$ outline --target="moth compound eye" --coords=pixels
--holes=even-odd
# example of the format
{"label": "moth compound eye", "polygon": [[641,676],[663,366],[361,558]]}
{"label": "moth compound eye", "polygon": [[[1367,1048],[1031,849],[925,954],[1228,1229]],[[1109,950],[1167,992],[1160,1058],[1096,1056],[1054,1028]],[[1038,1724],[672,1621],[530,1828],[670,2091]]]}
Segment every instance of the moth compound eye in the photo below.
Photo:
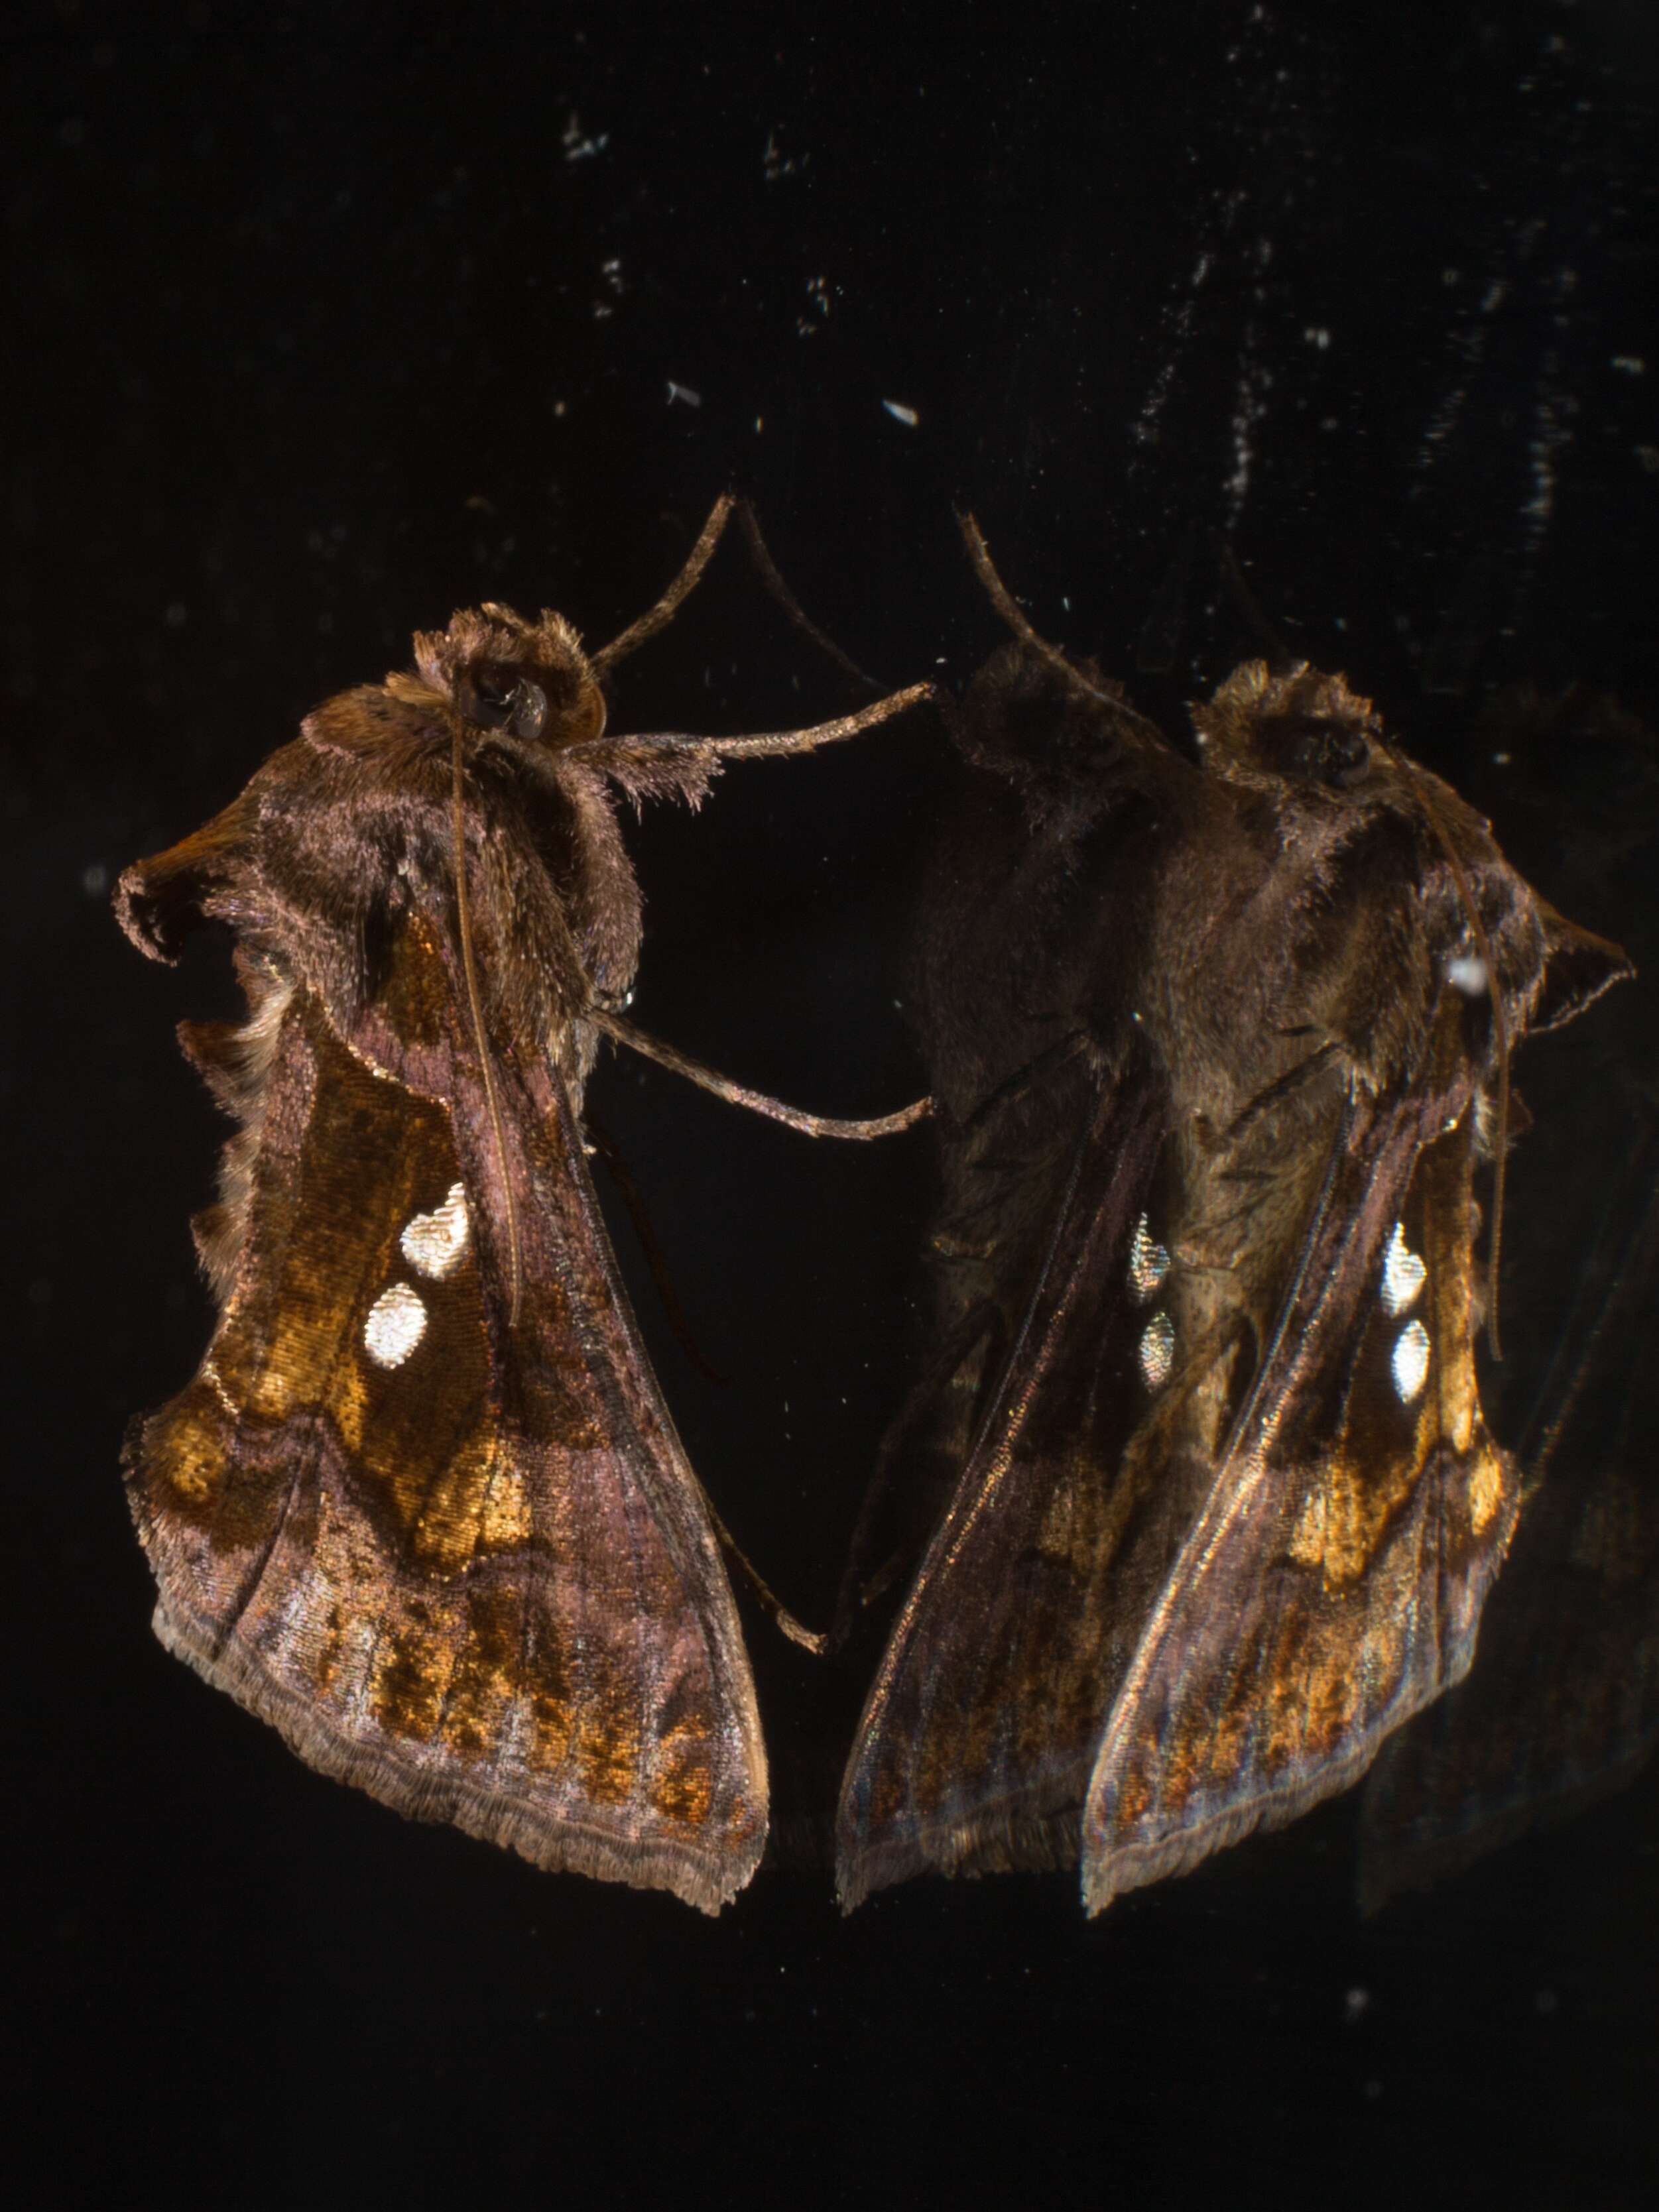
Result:
{"label": "moth compound eye", "polygon": [[512,735],[532,739],[541,736],[547,720],[547,696],[541,685],[515,668],[486,663],[471,670],[462,680],[458,703],[469,720],[482,727],[503,730]]}
{"label": "moth compound eye", "polygon": [[1363,730],[1343,721],[1320,717],[1285,717],[1270,724],[1266,733],[1272,763],[1284,775],[1337,789],[1350,789],[1368,780],[1371,772],[1370,748]]}

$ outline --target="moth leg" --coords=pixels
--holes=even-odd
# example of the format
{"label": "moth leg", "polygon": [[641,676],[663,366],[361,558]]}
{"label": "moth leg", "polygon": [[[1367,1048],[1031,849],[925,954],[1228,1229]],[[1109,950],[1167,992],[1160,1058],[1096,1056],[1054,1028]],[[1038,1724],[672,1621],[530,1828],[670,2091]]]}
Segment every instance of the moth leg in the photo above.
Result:
{"label": "moth leg", "polygon": [[865,1119],[842,1119],[821,1115],[788,1105],[769,1095],[742,1085],[640,1031],[631,1024],[602,1007],[590,1007],[589,1018],[616,1042],[730,1102],[811,1136],[867,1140],[906,1130],[934,1111],[932,1099],[924,1097],[887,1115]]}
{"label": "moth leg", "polygon": [[915,705],[938,698],[935,686],[924,682],[904,688],[855,713],[819,724],[790,731],[681,740],[685,745],[694,746],[706,755],[723,759],[780,755],[809,751],[822,745],[851,738],[894,717]]}
{"label": "moth leg", "polygon": [[918,1549],[932,1514],[924,1515],[922,1530],[908,1534],[873,1572],[865,1572],[875,1517],[891,1490],[894,1470],[914,1430],[949,1382],[976,1352],[1005,1331],[1001,1312],[993,1300],[985,1297],[969,1309],[908,1395],[884,1435],[855,1525],[826,1644],[832,1654],[845,1644],[860,1613],[882,1595]]}
{"label": "moth leg", "polygon": [[827,1636],[807,1629],[778,1598],[738,1545],[699,1482],[697,1486],[714,1534],[755,1601],[783,1636],[815,1656],[823,1656],[830,1645]]}
{"label": "moth leg", "polygon": [[735,502],[730,493],[719,496],[681,569],[656,602],[602,648],[590,656],[590,665],[601,675],[668,625],[703,575],[731,516]]}
{"label": "moth leg", "polygon": [[1334,1040],[1327,1040],[1254,1096],[1238,1113],[1224,1132],[1229,1141],[1235,1140],[1250,1125],[1302,1090],[1335,1061],[1344,1048]]}
{"label": "moth leg", "polygon": [[1029,1095],[1045,1078],[1077,1058],[1088,1056],[1094,1041],[1087,1030],[1072,1030],[1034,1056],[998,1083],[973,1109],[959,1127],[962,1134],[970,1134],[980,1128],[1004,1107]]}

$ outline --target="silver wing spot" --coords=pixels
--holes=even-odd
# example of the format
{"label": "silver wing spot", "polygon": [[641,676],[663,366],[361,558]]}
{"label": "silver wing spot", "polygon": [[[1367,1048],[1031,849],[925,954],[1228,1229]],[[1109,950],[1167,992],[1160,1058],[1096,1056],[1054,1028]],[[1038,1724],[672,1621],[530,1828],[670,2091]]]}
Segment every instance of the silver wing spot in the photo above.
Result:
{"label": "silver wing spot", "polygon": [[458,1182],[452,1186],[442,1204],[431,1212],[415,1215],[403,1231],[400,1246],[411,1267],[431,1279],[442,1279],[450,1274],[466,1255],[470,1239],[470,1221],[463,1185]]}
{"label": "silver wing spot", "polygon": [[383,1368],[393,1369],[403,1364],[414,1351],[424,1334],[427,1323],[426,1310],[418,1293],[409,1285],[393,1284],[377,1300],[366,1318],[363,1334],[364,1346],[370,1358]]}
{"label": "silver wing spot", "polygon": [[1138,1355],[1143,1379],[1148,1389],[1156,1391],[1167,1380],[1173,1364],[1175,1342],[1174,1326],[1168,1315],[1159,1311],[1150,1318],[1138,1342]]}
{"label": "silver wing spot", "polygon": [[1145,1304],[1154,1297],[1170,1269],[1171,1259],[1168,1249],[1151,1237],[1147,1215],[1143,1212],[1138,1218],[1133,1235],[1128,1262],[1128,1279],[1131,1295],[1136,1304]]}
{"label": "silver wing spot", "polygon": [[1402,1329],[1394,1345],[1391,1363],[1394,1387],[1402,1404],[1410,1405],[1423,1390],[1430,1363],[1430,1342],[1428,1332],[1420,1321],[1412,1320]]}
{"label": "silver wing spot", "polygon": [[1385,1255],[1381,1293],[1385,1313],[1392,1319],[1407,1312],[1420,1293],[1427,1276],[1424,1260],[1406,1246],[1400,1223],[1395,1222]]}

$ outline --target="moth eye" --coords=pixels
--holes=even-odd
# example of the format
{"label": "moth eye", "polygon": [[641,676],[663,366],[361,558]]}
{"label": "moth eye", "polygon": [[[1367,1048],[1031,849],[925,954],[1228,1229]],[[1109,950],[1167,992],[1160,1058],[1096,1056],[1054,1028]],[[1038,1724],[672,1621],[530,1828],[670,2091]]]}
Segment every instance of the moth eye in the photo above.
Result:
{"label": "moth eye", "polygon": [[1147,1214],[1143,1212],[1138,1220],[1132,1238],[1128,1261],[1127,1277],[1131,1297],[1136,1304],[1148,1304],[1158,1291],[1168,1272],[1171,1263],[1169,1250],[1151,1237]]}
{"label": "moth eye", "polygon": [[1421,1292],[1427,1274],[1424,1261],[1406,1244],[1400,1223],[1395,1222],[1385,1255],[1381,1293],[1384,1311],[1392,1319],[1407,1311]]}
{"label": "moth eye", "polygon": [[541,735],[547,720],[547,698],[542,686],[514,667],[485,663],[467,672],[460,688],[459,703],[468,720],[479,726],[502,730],[520,738],[534,738]]}
{"label": "moth eye", "polygon": [[406,1261],[418,1272],[433,1279],[442,1279],[452,1273],[466,1255],[470,1236],[470,1223],[463,1185],[458,1182],[451,1187],[442,1205],[430,1212],[414,1215],[401,1234],[400,1248]]}
{"label": "moth eye", "polygon": [[417,1347],[425,1331],[427,1321],[426,1309],[415,1290],[401,1283],[392,1285],[377,1300],[366,1318],[363,1336],[365,1349],[375,1364],[389,1370],[402,1364]]}
{"label": "moth eye", "polygon": [[1395,1390],[1402,1404],[1410,1405],[1423,1390],[1430,1360],[1430,1344],[1428,1332],[1420,1321],[1412,1320],[1403,1328],[1394,1345],[1391,1364]]}
{"label": "moth eye", "polygon": [[1168,1315],[1160,1311],[1151,1317],[1141,1336],[1138,1349],[1138,1357],[1144,1382],[1150,1390],[1158,1390],[1167,1380],[1173,1366],[1175,1341],[1174,1326]]}
{"label": "moth eye", "polygon": [[1371,770],[1370,748],[1363,730],[1346,722],[1315,717],[1286,718],[1270,723],[1270,748],[1280,773],[1340,789],[1351,788],[1369,779]]}

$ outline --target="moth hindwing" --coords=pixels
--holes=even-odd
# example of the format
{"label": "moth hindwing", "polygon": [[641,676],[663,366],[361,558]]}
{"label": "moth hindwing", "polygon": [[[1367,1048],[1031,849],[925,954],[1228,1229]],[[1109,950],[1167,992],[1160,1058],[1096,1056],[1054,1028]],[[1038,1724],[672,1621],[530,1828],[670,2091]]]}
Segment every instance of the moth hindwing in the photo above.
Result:
{"label": "moth hindwing", "polygon": [[[1474,1194],[1497,1064],[1494,996],[1510,1042],[1570,1014],[1626,969],[1618,949],[1561,921],[1507,865],[1485,823],[1443,783],[1404,762],[1340,678],[1247,664],[1196,712],[1196,765],[1103,684],[1024,645],[1007,647],[980,672],[955,719],[967,780],[930,881],[912,985],[938,1109],[944,1193],[930,1262],[942,1371],[901,1454],[932,1487],[936,1524],[871,1687],[842,1789],[838,1875],[845,1904],[914,1872],[1079,1863],[1086,1906],[1186,1867],[1256,1826],[1282,1823],[1356,1777],[1388,1733],[1461,1674],[1518,1510],[1516,1471],[1482,1419],[1473,1357],[1483,1299]],[[858,1571],[882,1548],[865,1527]]]}
{"label": "moth hindwing", "polygon": [[815,729],[728,741],[607,735],[601,675],[683,597],[725,519],[722,502],[678,586],[609,649],[589,659],[558,615],[528,622],[493,604],[415,640],[415,669],[328,701],[213,822],[120,879],[116,908],[140,949],[164,960],[204,917],[229,923],[251,1010],[241,1027],[186,1026],[186,1048],[241,1123],[225,1155],[220,1201],[196,1225],[221,1310],[196,1378],[130,1434],[125,1462],[133,1510],[160,1589],[155,1625],[170,1649],[279,1730],[306,1760],[400,1808],[510,1845],[538,1863],[669,1890],[711,1911],[747,1882],[766,1834],[767,1770],[747,1658],[711,1518],[643,1351],[597,1206],[581,1134],[582,1092],[602,1031],[631,988],[640,946],[640,895],[617,828],[613,789],[700,799],[725,754],[802,750],[870,726],[915,693]]}

